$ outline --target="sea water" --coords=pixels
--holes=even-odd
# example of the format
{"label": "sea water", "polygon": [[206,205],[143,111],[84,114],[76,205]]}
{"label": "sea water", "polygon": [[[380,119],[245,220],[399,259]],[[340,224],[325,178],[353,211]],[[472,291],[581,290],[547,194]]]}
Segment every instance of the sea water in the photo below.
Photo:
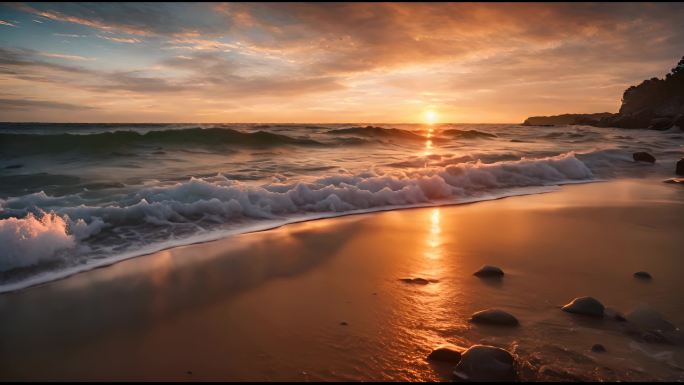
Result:
{"label": "sea water", "polygon": [[[11,291],[177,245],[189,244],[309,219],[402,208],[471,202],[508,196],[552,191],[557,185],[642,176],[674,177],[674,163],[681,157],[684,133],[676,127],[667,131],[629,130],[580,126],[530,127],[512,124],[82,124],[2,123],[0,127],[0,292]],[[646,150],[658,159],[655,164],[633,162],[632,153]]]}

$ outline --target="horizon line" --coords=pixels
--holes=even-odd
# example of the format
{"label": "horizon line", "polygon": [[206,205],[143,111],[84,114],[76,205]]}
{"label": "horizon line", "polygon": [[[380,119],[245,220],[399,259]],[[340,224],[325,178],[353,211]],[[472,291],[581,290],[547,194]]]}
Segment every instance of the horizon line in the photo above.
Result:
{"label": "horizon line", "polygon": [[0,124],[293,124],[291,125],[300,124],[351,124],[366,125],[381,124],[385,125],[396,124],[414,124],[433,125],[456,124],[520,124],[522,123],[510,122],[448,122],[432,123],[432,124],[421,122],[113,122],[70,122],[48,121],[0,121]]}

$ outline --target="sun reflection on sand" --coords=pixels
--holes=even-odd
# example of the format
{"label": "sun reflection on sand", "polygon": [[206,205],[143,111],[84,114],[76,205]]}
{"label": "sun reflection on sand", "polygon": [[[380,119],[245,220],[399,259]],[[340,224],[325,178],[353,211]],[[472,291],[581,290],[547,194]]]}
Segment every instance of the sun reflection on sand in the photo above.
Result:
{"label": "sun reflection on sand", "polygon": [[[431,278],[439,280],[442,276],[444,272],[444,268],[442,240],[442,234],[440,208],[435,208],[429,211],[429,227],[426,235],[425,244],[426,245],[423,254],[425,258],[424,264],[425,268],[425,275]],[[427,291],[433,294],[438,294],[443,290],[443,285],[437,284],[426,286]]]}
{"label": "sun reflection on sand", "polygon": [[430,221],[431,225],[428,236],[427,241],[428,248],[425,252],[425,256],[431,259],[440,259],[442,255],[441,244],[441,234],[440,213],[439,208],[434,208],[431,212],[430,217]]}

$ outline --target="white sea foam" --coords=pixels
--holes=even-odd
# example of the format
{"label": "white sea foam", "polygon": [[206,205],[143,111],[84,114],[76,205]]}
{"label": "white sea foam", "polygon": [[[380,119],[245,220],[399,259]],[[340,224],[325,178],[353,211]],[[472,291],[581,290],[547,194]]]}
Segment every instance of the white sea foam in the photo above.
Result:
{"label": "white sea foam", "polygon": [[11,217],[0,221],[0,243],[2,247],[0,251],[0,272],[12,268],[29,266],[42,261],[46,261],[56,258],[59,251],[75,247],[76,243],[75,238],[67,233],[67,222],[60,216],[53,214],[45,214],[38,217],[30,213],[24,218]]}
{"label": "white sea foam", "polygon": [[[107,262],[158,250],[161,244],[165,247],[201,240],[213,239],[222,232],[239,233],[261,222],[266,228],[301,220],[397,208],[469,202],[520,194],[526,187],[532,192],[544,191],[543,186],[592,180],[593,174],[572,152],[553,157],[486,164],[473,162],[408,171],[393,171],[386,173],[371,171],[350,175],[332,175],[305,182],[251,186],[220,176],[209,178],[193,178],[188,181],[171,185],[143,186],[112,204],[89,201],[75,195],[52,197],[41,192],[0,201],[0,213],[16,217],[0,220],[0,238],[10,246],[0,253],[0,270],[29,266],[67,255],[84,255],[84,247],[98,246],[87,242],[90,236],[112,229],[134,228],[143,232],[140,238],[148,244],[132,244],[128,238],[121,241],[137,250],[120,249],[117,256],[109,255]],[[197,227],[194,238],[190,232],[181,239],[159,239],[151,236],[161,228],[171,228],[182,225]],[[79,259],[83,266],[93,266],[87,260]],[[8,285],[0,285],[0,291],[7,290]],[[229,224],[238,225],[226,230]],[[38,216],[43,211],[52,213]]]}
{"label": "white sea foam", "polygon": [[41,213],[37,214],[29,213],[26,217],[22,218],[11,217],[0,221],[0,271],[4,271],[19,267],[31,266],[41,262],[46,262],[59,258],[64,250],[76,248],[78,241],[86,238],[100,231],[104,225],[103,220],[95,220],[88,224],[82,218],[72,222],[67,215],[61,216],[54,213]]}

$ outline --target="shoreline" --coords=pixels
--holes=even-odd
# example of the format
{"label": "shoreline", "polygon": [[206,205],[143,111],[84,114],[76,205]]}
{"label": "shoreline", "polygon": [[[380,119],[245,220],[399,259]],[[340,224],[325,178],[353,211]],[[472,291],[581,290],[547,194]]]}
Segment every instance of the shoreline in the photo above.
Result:
{"label": "shoreline", "polygon": [[[677,234],[684,224],[684,199],[679,186],[639,179],[566,186],[554,194],[537,194],[464,205],[398,210],[297,223],[271,230],[239,235],[211,242],[173,248],[53,282],[0,296],[0,340],[0,356],[6,357],[0,379],[181,380],[450,380],[451,367],[425,361],[430,350],[443,342],[467,347],[480,342],[510,349],[526,367],[522,380],[683,380],[684,350],[680,345],[653,344],[634,339],[610,321],[586,319],[559,311],[559,306],[580,295],[594,295],[608,307],[624,313],[645,301],[675,325],[684,325],[684,314],[678,306],[684,285],[678,275],[684,263],[678,257],[684,242]],[[468,324],[469,315],[490,306],[511,312],[522,322],[518,328],[505,330]],[[471,275],[482,264],[498,265],[507,272],[499,284],[482,281]],[[420,277],[436,281],[424,286],[400,282],[404,277]],[[633,279],[633,271],[647,270],[655,277],[650,283]],[[595,342],[604,344],[609,352],[598,354],[588,350]]]}
{"label": "shoreline", "polygon": [[92,262],[85,265],[65,269],[59,271],[42,273],[25,280],[14,283],[0,284],[0,295],[28,289],[68,278],[72,276],[97,269],[104,268],[135,258],[144,257],[156,253],[178,247],[190,246],[217,241],[234,236],[255,233],[277,229],[289,225],[327,219],[343,218],[348,216],[372,214],[392,211],[465,205],[520,196],[543,194],[559,191],[562,186],[569,185],[605,182],[605,179],[593,179],[595,180],[567,181],[557,184],[506,189],[498,194],[486,194],[480,197],[473,197],[458,201],[434,202],[423,204],[390,206],[386,206],[370,209],[363,209],[337,213],[315,214],[306,214],[279,221],[266,221],[262,224],[255,223],[242,228],[226,230],[215,230],[203,235],[195,235],[184,239],[151,244],[142,251],[125,253],[108,257],[100,262]]}

